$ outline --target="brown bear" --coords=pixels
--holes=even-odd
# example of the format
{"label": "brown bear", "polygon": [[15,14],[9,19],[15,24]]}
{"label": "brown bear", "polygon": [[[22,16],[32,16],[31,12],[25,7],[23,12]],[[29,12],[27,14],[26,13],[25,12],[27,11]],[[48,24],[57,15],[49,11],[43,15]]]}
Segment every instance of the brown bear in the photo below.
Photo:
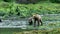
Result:
{"label": "brown bear", "polygon": [[29,25],[32,25],[34,21],[34,27],[36,25],[36,21],[39,27],[40,23],[41,23],[42,26],[43,24],[42,23],[42,19],[40,15],[38,14],[34,14],[33,16],[29,18]]}
{"label": "brown bear", "polygon": [[31,25],[33,24],[33,17],[31,17],[28,19],[29,25]]}

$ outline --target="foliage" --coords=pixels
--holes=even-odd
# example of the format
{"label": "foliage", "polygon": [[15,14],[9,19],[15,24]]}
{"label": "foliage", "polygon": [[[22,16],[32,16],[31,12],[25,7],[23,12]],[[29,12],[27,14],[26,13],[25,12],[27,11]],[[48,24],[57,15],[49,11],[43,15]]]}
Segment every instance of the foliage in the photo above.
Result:
{"label": "foliage", "polygon": [[[26,4],[28,5],[24,4],[20,4],[12,3],[1,2],[0,5],[0,12],[3,14],[4,13],[4,15],[12,16],[16,16],[14,15],[18,16],[17,15],[21,17],[28,17],[32,15],[33,13],[44,14],[60,14],[60,7],[59,9],[60,5],[60,4],[57,4],[53,3],[55,4],[51,3],[42,3],[38,4],[40,3],[36,4]],[[2,10],[3,12],[1,12]],[[1,14],[0,13],[0,15],[1,15]],[[28,15],[27,16],[27,14],[28,14]]]}
{"label": "foliage", "polygon": [[5,2],[13,2],[17,0],[15,0],[2,0]]}
{"label": "foliage", "polygon": [[50,0],[51,2],[60,3],[60,0]]}

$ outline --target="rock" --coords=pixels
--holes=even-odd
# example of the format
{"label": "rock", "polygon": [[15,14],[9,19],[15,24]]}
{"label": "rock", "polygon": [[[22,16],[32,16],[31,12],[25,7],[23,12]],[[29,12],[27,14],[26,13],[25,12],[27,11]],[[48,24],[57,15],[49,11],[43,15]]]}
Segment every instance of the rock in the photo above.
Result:
{"label": "rock", "polygon": [[2,22],[1,18],[0,21],[1,22]]}

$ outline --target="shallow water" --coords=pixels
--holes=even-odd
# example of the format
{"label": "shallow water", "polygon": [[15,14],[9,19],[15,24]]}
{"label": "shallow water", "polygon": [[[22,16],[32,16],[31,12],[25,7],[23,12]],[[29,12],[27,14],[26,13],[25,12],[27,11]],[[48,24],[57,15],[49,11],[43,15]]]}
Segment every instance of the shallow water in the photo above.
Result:
{"label": "shallow water", "polygon": [[[0,22],[0,28],[21,28],[23,29],[26,28],[28,26],[28,19],[20,19],[20,20],[9,20],[9,19],[8,20],[2,20],[2,22]],[[52,23],[60,22],[60,14],[52,14],[50,15],[51,14],[41,15],[42,17],[48,17],[48,18],[52,18],[53,20],[50,21],[50,20],[43,21],[43,24],[46,25],[52,22]],[[57,20],[54,20],[55,18],[54,17],[56,17],[59,18]],[[58,17],[57,16],[58,16]],[[53,18],[54,18],[54,19]]]}

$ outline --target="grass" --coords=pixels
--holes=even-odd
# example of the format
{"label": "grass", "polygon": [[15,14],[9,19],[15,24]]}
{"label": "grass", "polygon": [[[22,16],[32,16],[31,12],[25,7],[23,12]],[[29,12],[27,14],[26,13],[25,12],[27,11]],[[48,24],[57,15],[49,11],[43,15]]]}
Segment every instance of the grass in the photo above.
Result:
{"label": "grass", "polygon": [[60,15],[59,14],[55,15],[51,14],[53,15],[46,15],[42,16],[42,20],[45,21],[60,21]]}
{"label": "grass", "polygon": [[[30,16],[34,13],[43,14],[60,14],[60,7],[59,9],[60,5],[60,4],[56,3],[49,3],[51,2],[45,3],[47,2],[33,4],[18,4],[13,2],[13,3],[4,2],[0,2],[0,15],[3,16],[3,15],[6,16],[7,14],[7,16],[11,15],[15,16],[19,13],[18,12],[20,13],[19,16],[26,17]],[[16,11],[17,7],[18,5],[18,11]],[[11,10],[11,14],[10,12]],[[27,14],[28,14],[28,15],[27,16]]]}
{"label": "grass", "polygon": [[50,30],[51,31],[43,30],[37,30],[27,31],[15,33],[16,34],[59,34],[60,32],[59,27],[58,29]]}

